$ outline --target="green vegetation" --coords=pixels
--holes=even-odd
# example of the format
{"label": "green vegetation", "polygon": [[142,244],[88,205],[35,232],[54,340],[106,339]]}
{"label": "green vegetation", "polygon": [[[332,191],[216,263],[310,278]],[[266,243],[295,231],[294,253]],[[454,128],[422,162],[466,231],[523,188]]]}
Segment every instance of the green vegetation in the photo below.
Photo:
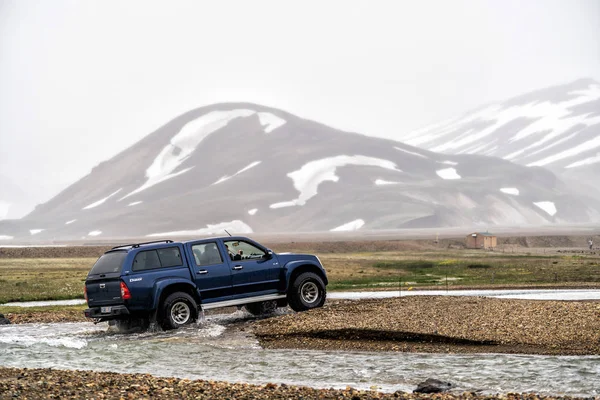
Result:
{"label": "green vegetation", "polygon": [[96,260],[95,258],[35,258],[19,259],[1,258],[0,263],[0,303],[16,301],[57,300],[83,298],[83,283],[91,267]]}
{"label": "green vegetation", "polygon": [[[535,286],[539,287],[558,286],[600,287],[600,255],[588,254],[567,255],[548,250],[543,254],[488,252],[477,250],[445,250],[362,252],[357,248],[355,252],[327,252],[322,249],[316,252],[327,270],[330,283],[327,290],[386,289],[390,290],[414,288],[441,288]],[[83,282],[96,258],[0,258],[0,303],[16,301],[53,300],[83,298]],[[314,253],[311,249],[305,248],[304,252]]]}
{"label": "green vegetation", "polygon": [[445,288],[495,286],[593,286],[600,287],[600,257],[596,255],[570,256],[566,257],[560,254],[544,255],[536,255],[510,254],[465,250],[447,251],[442,250],[435,252],[393,252],[385,253],[333,255],[320,255],[330,277],[329,290],[339,290],[360,289],[412,287]]}

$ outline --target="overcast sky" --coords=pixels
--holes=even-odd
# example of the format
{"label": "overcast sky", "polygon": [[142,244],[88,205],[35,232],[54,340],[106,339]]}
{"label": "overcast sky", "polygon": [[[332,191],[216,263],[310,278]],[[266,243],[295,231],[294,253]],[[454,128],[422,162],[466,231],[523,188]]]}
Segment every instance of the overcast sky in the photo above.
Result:
{"label": "overcast sky", "polygon": [[511,97],[530,90],[589,76],[600,81],[600,0],[396,1],[168,1],[0,0],[0,174],[8,177],[42,201],[89,172],[97,163],[106,160],[179,114],[195,107],[222,101],[250,101],[275,107],[339,128],[387,138],[466,111],[487,102]]}

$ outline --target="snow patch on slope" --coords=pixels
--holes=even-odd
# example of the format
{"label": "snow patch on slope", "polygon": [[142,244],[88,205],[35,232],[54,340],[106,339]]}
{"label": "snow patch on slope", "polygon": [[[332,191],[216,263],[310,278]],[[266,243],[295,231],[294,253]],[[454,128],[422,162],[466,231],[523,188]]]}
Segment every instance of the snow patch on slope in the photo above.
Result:
{"label": "snow patch on slope", "polygon": [[265,112],[259,112],[258,115],[261,124],[264,128],[265,133],[269,133],[285,124],[287,121],[271,113]]}
{"label": "snow patch on slope", "polygon": [[5,235],[0,235],[0,240],[11,240],[15,237],[11,236]]}
{"label": "snow patch on slope", "polygon": [[68,221],[67,222],[66,220],[65,225],[69,225],[77,221],[77,219],[73,219]]}
{"label": "snow patch on slope", "polygon": [[119,193],[122,189],[123,188],[120,188],[114,192],[106,197],[88,205],[82,208],[84,210],[94,208],[102,204],[115,195]]}
{"label": "snow patch on slope", "polygon": [[554,203],[549,201],[543,201],[541,202],[534,202],[533,204],[541,209],[547,213],[551,216],[555,215],[557,211],[556,207]]}
{"label": "snow patch on slope", "polygon": [[461,179],[461,177],[457,172],[455,168],[447,168],[445,169],[438,170],[437,169],[436,174],[442,178],[442,179],[449,180]]}
{"label": "snow patch on slope", "polygon": [[378,179],[375,181],[375,185],[380,186],[387,185],[391,185],[400,184],[400,182],[388,181],[380,179]]}
{"label": "snow patch on slope", "polygon": [[248,210],[248,214],[251,215],[255,215],[257,213],[258,209],[257,208],[253,208],[255,209]]}
{"label": "snow patch on slope", "polygon": [[328,181],[336,182],[340,179],[335,173],[337,168],[349,165],[371,166],[375,166],[394,171],[401,172],[393,162],[383,159],[358,155],[351,156],[343,155],[325,158],[309,162],[301,167],[300,169],[287,174],[294,182],[294,186],[300,193],[298,198],[288,201],[272,204],[269,207],[273,209],[306,204],[309,199],[317,195],[318,186],[323,182]]}
{"label": "snow patch on slope", "polygon": [[260,161],[255,161],[238,171],[234,174],[231,176],[227,176],[227,175],[222,177],[218,180],[211,185],[215,185],[221,183],[230,179],[260,164],[262,162]]}
{"label": "snow patch on slope", "polygon": [[129,206],[133,206],[143,203],[143,201],[134,201],[136,202],[132,202],[127,205]]}
{"label": "snow patch on slope", "polygon": [[516,188],[501,188],[500,191],[507,194],[518,196],[519,194],[519,190]]}
{"label": "snow patch on slope", "polygon": [[36,235],[45,230],[46,229],[30,229],[29,231],[31,236]]}
{"label": "snow patch on slope", "polygon": [[580,153],[596,148],[600,146],[600,136],[595,138],[568,149],[561,152],[545,158],[541,160],[527,164],[527,166],[543,166],[556,161],[579,154]]}
{"label": "snow patch on slope", "polygon": [[572,168],[581,166],[594,164],[600,162],[600,153],[596,153],[598,154],[595,156],[586,158],[577,162],[575,162],[566,166],[566,168]]}
{"label": "snow patch on slope", "polygon": [[359,229],[365,224],[364,220],[360,219],[355,220],[347,223],[332,229],[330,231],[334,232],[349,231],[355,231]]}
{"label": "snow patch on slope", "polygon": [[247,117],[256,113],[255,111],[244,109],[238,109],[227,111],[214,111],[207,113],[196,119],[187,123],[176,135],[172,137],[169,144],[165,146],[146,171],[146,181],[143,185],[126,195],[121,200],[140,192],[159,183],[177,176],[190,170],[192,168],[187,168],[181,171],[173,172],[191,155],[204,139],[212,133],[224,127],[234,119],[241,117]]}
{"label": "snow patch on slope", "polygon": [[394,147],[395,149],[406,153],[420,157],[425,158],[427,159],[428,157],[422,154],[405,149],[395,146]]}
{"label": "snow patch on slope", "polygon": [[95,230],[90,232],[89,231],[88,236],[97,236],[103,233],[99,230]]}
{"label": "snow patch on slope", "polygon": [[229,222],[224,222],[216,224],[207,224],[206,228],[202,228],[195,230],[186,230],[167,232],[149,234],[148,237],[171,236],[188,236],[201,235],[222,234],[226,230],[231,232],[247,234],[254,232],[250,226],[239,220],[234,220]]}

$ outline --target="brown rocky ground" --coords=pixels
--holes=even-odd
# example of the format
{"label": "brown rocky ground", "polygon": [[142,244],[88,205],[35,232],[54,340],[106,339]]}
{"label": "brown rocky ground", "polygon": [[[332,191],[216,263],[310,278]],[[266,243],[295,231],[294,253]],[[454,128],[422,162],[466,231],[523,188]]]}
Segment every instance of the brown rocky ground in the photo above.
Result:
{"label": "brown rocky ground", "polygon": [[[103,372],[79,371],[64,371],[48,369],[30,369],[0,368],[0,399],[176,399],[342,399],[508,399],[513,400],[522,399],[553,399],[557,398],[530,394],[485,395],[473,393],[449,394],[416,394],[400,392],[392,393],[383,393],[375,391],[360,391],[350,388],[344,390],[328,389],[316,389],[298,386],[269,384],[263,385],[169,378],[159,378],[144,374],[123,374]],[[569,397],[560,397],[560,399],[572,399]]]}
{"label": "brown rocky ground", "polygon": [[79,309],[75,310],[70,309],[45,311],[38,310],[34,311],[29,311],[25,308],[17,313],[8,313],[4,314],[12,324],[35,323],[48,323],[71,322],[89,322],[89,319],[85,318],[83,311]]}
{"label": "brown rocky ground", "polygon": [[263,346],[269,348],[298,348],[385,351],[438,352],[469,352],[585,355],[600,354],[600,302],[550,301],[541,301],[464,297],[416,296],[379,300],[350,301],[328,304],[321,309],[257,321],[254,331]]}

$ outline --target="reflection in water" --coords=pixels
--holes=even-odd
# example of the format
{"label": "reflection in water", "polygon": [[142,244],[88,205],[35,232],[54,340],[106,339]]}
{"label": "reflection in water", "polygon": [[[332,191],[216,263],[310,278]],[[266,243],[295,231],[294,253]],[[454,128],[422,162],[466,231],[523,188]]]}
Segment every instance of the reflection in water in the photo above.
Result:
{"label": "reflection in water", "polygon": [[125,335],[111,331],[106,324],[77,323],[9,325],[0,327],[0,365],[19,367],[50,367],[62,369],[88,369],[135,373],[151,373],[157,375],[256,383],[270,382],[306,385],[316,387],[353,387],[367,389],[374,385],[385,391],[411,390],[422,380],[432,377],[453,382],[461,390],[484,390],[488,392],[519,392],[534,391],[547,394],[588,396],[600,394],[600,356],[546,356],[479,354],[460,355],[289,350],[266,350],[261,348],[249,330],[248,321],[253,319],[241,310],[232,314],[207,316],[201,324],[170,332],[149,332]]}

